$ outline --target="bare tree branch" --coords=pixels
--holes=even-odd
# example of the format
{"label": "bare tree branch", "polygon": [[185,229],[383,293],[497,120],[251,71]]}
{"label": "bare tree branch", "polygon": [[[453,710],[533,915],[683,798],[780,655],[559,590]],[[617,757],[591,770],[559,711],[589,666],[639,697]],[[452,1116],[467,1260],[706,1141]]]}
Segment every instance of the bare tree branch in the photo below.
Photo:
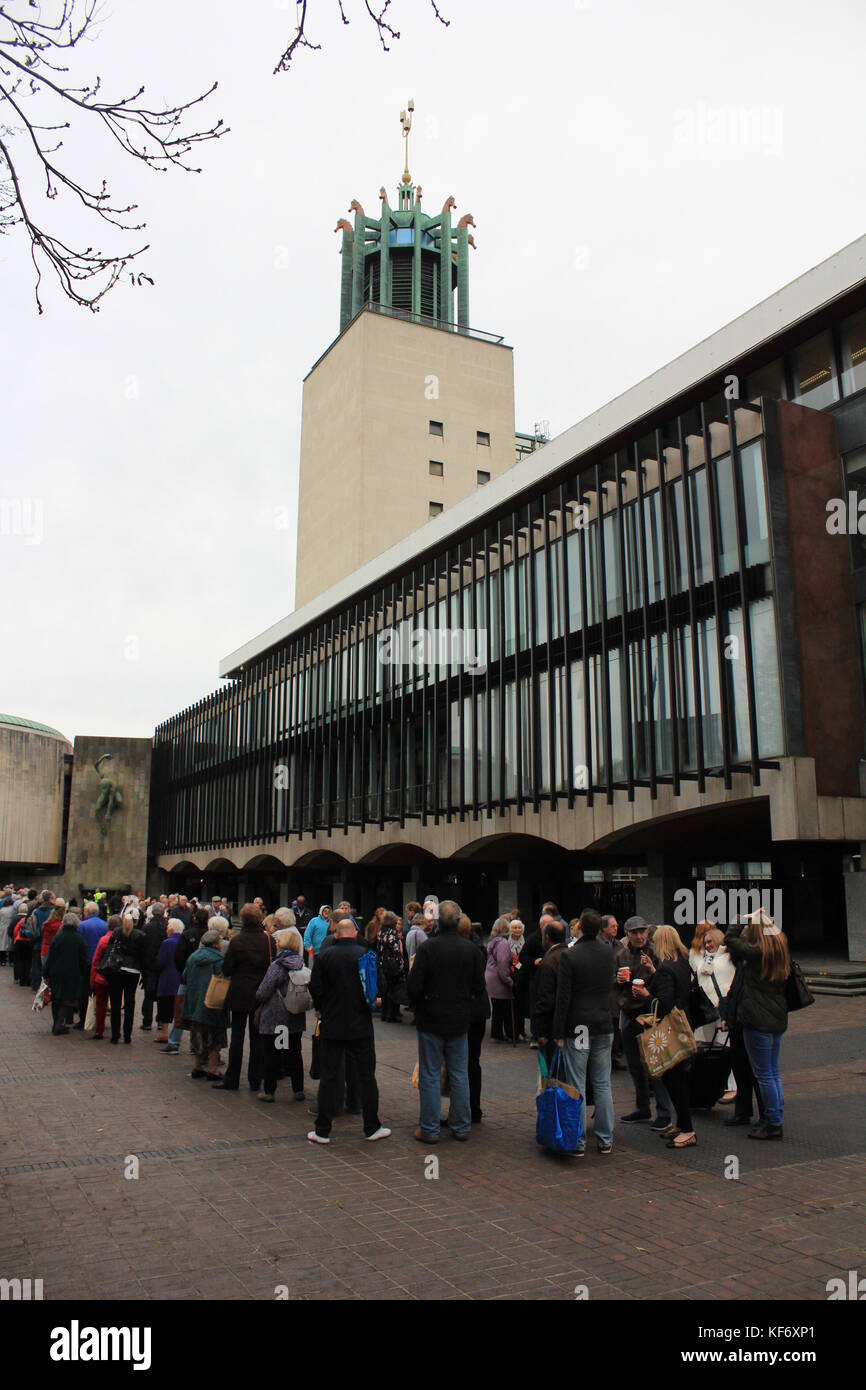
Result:
{"label": "bare tree branch", "polygon": [[[297,0],[297,24],[292,38],[274,70],[275,74],[287,71],[298,48],[307,48],[314,51],[321,51],[321,45],[310,40],[306,32],[308,0]],[[393,0],[385,0],[378,12],[372,0],[364,0],[365,10],[376,27],[383,51],[390,51],[389,40],[400,40],[400,31],[393,28],[386,18],[386,14]],[[429,1],[436,20],[446,27],[450,27],[450,20],[445,19],[439,9],[436,0]],[[343,25],[348,25],[349,21],[344,8],[345,0],[336,0]]]}
{"label": "bare tree branch", "polygon": [[[195,146],[228,133],[221,119],[203,131],[186,129],[189,113],[212,94],[216,86],[178,105],[152,108],[142,101],[146,87],[110,101],[103,97],[101,76],[74,85],[66,57],[80,42],[95,39],[98,22],[97,0],[60,0],[53,22],[44,18],[32,0],[0,1],[0,111],[13,118],[0,126],[0,235],[22,226],[29,237],[31,257],[36,271],[36,303],[41,314],[40,287],[44,265],[53,269],[65,294],[75,303],[97,311],[100,301],[119,280],[127,265],[149,248],[130,244],[117,252],[74,247],[43,225],[34,212],[29,187],[35,173],[44,179],[43,196],[52,201],[66,193],[82,211],[125,233],[140,232],[146,224],[131,218],[138,204],[117,205],[104,182],[77,178],[60,158],[64,143],[63,132],[98,126],[128,155],[159,173],[174,167],[190,172],[202,172],[188,160]],[[135,285],[153,280],[140,272],[129,277]],[[43,119],[47,109],[54,119]]]}

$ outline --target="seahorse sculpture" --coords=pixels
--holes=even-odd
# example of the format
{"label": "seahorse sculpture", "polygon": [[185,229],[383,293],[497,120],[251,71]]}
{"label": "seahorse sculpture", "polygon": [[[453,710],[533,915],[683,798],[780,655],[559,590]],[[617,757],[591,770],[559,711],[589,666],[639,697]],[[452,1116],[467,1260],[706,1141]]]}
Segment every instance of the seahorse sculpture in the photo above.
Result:
{"label": "seahorse sculpture", "polygon": [[454,197],[450,195],[446,200],[442,208],[442,213],[443,215],[452,210],[456,210],[457,205]]}
{"label": "seahorse sculpture", "polygon": [[365,215],[363,208],[357,199],[353,199],[348,210],[363,218]]}
{"label": "seahorse sculpture", "polygon": [[471,233],[467,236],[467,242],[473,249],[477,249],[476,244],[473,237]]}
{"label": "seahorse sculpture", "polygon": [[459,228],[471,226],[477,227],[471,214],[465,214],[460,220],[457,225]]}
{"label": "seahorse sculpture", "polygon": [[353,233],[353,227],[346,218],[340,218],[335,228],[335,232],[342,231],[348,233]]}

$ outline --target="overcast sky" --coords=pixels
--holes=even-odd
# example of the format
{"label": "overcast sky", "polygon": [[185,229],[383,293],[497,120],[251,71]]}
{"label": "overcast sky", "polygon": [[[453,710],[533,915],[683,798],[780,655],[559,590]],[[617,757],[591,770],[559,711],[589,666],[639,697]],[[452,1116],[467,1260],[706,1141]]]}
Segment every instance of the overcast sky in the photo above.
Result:
{"label": "overcast sky", "polygon": [[[218,660],[293,608],[301,382],[338,330],[340,264],[334,226],[355,197],[375,216],[382,182],[393,200],[403,165],[398,115],[411,95],[416,104],[409,165],[431,212],[450,194],[477,222],[469,288],[472,325],[500,333],[514,346],[518,429],[545,418],[555,435],[866,230],[862,101],[866,14],[861,0],[728,0],[723,7],[687,0],[439,0],[451,27],[440,27],[422,0],[395,0],[391,8],[402,38],[383,54],[361,0],[344,0],[351,27],[339,24],[336,0],[309,0],[309,28],[324,50],[299,52],[288,75],[271,74],[294,26],[294,3],[229,4],[227,0],[109,0],[97,39],[72,55],[74,75],[99,75],[112,94],[146,84],[152,98],[176,100],[220,82],[204,114],[225,119],[232,133],[199,151],[202,174],[159,174],[114,157],[95,128],[72,140],[75,173],[109,175],[116,195],[139,202],[152,248],[141,264],[156,286],[118,285],[97,315],[75,307],[45,279],[43,316],[36,315],[28,247],[22,232],[0,238],[0,379],[2,386],[0,498],[30,506],[30,533],[0,535],[3,651],[0,708],[78,734],[149,735],[157,723],[218,686]],[[321,566],[352,522],[335,500],[321,524]],[[34,184],[34,209],[52,211]]]}

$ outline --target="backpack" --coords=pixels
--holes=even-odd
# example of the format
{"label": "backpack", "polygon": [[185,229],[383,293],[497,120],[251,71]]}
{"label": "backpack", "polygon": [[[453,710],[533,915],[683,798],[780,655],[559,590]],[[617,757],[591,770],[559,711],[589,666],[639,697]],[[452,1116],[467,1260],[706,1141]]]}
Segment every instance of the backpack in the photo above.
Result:
{"label": "backpack", "polygon": [[371,1009],[375,1009],[375,1004],[378,993],[378,976],[375,952],[367,950],[359,960],[358,964],[359,972],[366,1002]]}
{"label": "backpack", "polygon": [[113,935],[105,951],[101,962],[97,971],[105,977],[120,972],[125,960],[120,941]]}
{"label": "backpack", "polygon": [[287,972],[286,987],[282,997],[288,1014],[297,1015],[304,1014],[314,1006],[308,987],[311,976],[311,970],[305,966],[295,970]]}
{"label": "backpack", "polygon": [[25,923],[20,932],[20,936],[31,941],[36,941],[40,939],[42,934],[42,926],[40,920],[36,915],[37,909],[33,909],[27,917]]}

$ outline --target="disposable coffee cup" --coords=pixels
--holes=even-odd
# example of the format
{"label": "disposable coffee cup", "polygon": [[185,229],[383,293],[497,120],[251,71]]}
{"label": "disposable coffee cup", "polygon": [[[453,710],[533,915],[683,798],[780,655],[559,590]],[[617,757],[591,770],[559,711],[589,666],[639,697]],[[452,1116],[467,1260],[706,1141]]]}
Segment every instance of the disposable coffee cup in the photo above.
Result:
{"label": "disposable coffee cup", "polygon": [[621,970],[624,974],[625,978],[624,982],[629,984],[631,976],[630,967],[622,967]]}
{"label": "disposable coffee cup", "polygon": [[631,982],[635,986],[643,987],[644,983],[643,979],[636,978]]}

